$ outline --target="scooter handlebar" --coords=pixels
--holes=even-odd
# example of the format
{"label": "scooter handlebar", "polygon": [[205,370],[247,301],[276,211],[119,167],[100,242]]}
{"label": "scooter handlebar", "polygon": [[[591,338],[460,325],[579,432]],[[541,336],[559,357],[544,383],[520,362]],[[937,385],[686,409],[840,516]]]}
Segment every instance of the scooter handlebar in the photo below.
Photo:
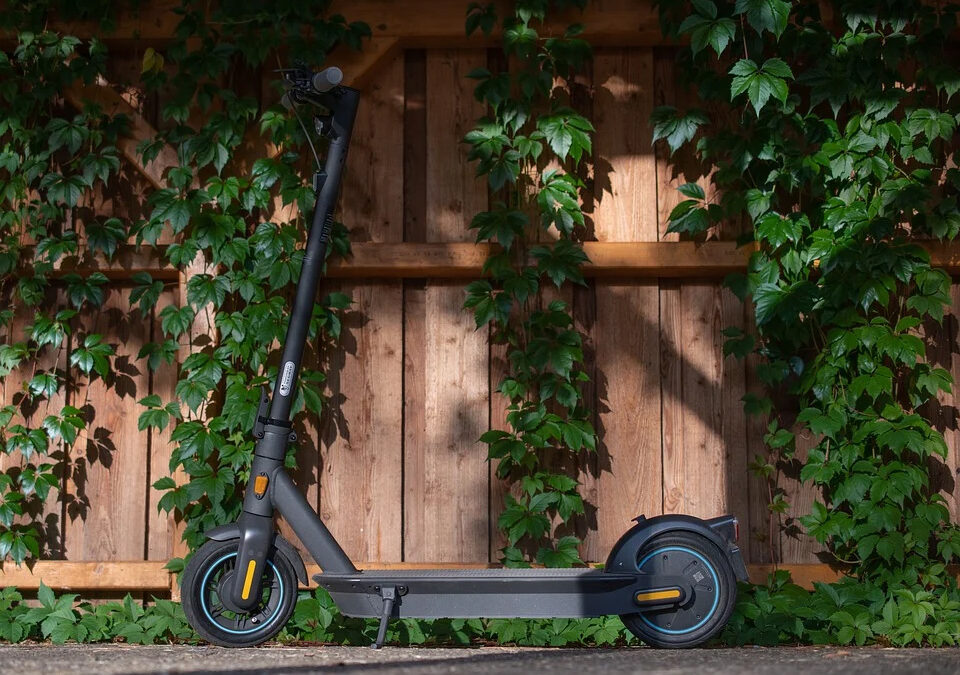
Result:
{"label": "scooter handlebar", "polygon": [[343,74],[341,69],[332,65],[314,74],[311,78],[311,83],[312,87],[316,93],[324,93],[329,91],[340,84],[343,78]]}

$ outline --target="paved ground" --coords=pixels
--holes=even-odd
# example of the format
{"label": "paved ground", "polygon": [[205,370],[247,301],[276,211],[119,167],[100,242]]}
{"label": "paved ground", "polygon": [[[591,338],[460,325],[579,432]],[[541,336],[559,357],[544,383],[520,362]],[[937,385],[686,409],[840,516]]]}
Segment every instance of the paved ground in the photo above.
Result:
{"label": "paved ground", "polygon": [[423,675],[501,673],[567,675],[645,673],[667,673],[673,675],[712,675],[716,674],[773,675],[842,673],[846,675],[879,675],[883,673],[921,673],[931,675],[960,673],[960,649],[921,650],[817,648],[759,648],[668,651],[638,648],[616,649],[542,649],[494,647],[453,649],[445,648],[388,648],[378,651],[363,647],[273,647],[239,650],[179,646],[165,647],[114,645],[0,646],[0,671],[20,675],[61,674],[68,675],[158,675],[168,673],[199,675],[304,675],[312,673],[368,673],[372,675],[413,674]]}

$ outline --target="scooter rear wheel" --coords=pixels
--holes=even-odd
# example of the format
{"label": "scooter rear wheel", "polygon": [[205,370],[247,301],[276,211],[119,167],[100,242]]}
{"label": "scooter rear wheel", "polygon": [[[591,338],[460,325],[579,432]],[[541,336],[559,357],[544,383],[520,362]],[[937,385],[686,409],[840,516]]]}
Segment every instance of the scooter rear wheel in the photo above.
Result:
{"label": "scooter rear wheel", "polygon": [[620,617],[630,632],[650,646],[664,648],[687,648],[700,645],[717,635],[727,623],[734,607],[737,591],[735,574],[725,554],[708,538],[689,532],[670,532],[654,537],[637,552],[637,569],[644,572],[684,576],[689,580],[694,592],[682,605],[624,615]]}
{"label": "scooter rear wheel", "polygon": [[294,610],[297,598],[297,578],[294,569],[281,552],[275,549],[270,552],[261,581],[261,596],[257,605],[250,611],[240,611],[230,608],[225,589],[234,577],[238,550],[238,541],[207,541],[191,558],[183,574],[181,593],[183,608],[189,623],[202,638],[213,644],[228,647],[245,647],[260,644],[275,636],[288,621]]}

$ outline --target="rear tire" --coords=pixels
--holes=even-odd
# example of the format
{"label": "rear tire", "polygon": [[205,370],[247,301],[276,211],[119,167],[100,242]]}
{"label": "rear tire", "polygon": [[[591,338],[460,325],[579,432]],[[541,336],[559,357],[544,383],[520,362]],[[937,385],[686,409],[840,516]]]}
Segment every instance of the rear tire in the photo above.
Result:
{"label": "rear tire", "polygon": [[226,647],[248,647],[263,643],[276,635],[288,621],[294,611],[298,590],[296,573],[292,565],[281,552],[274,548],[270,551],[261,581],[262,587],[260,603],[250,612],[231,611],[226,606],[220,594],[235,572],[239,540],[215,541],[206,542],[191,558],[183,574],[181,592],[183,608],[189,623],[203,639],[213,644]]}
{"label": "rear tire", "polygon": [[637,554],[637,569],[642,571],[684,576],[689,580],[694,592],[682,605],[623,615],[620,618],[631,633],[650,646],[662,648],[689,648],[703,644],[723,630],[734,608],[737,590],[735,574],[724,552],[706,537],[691,532],[677,531],[662,534],[645,543]]}

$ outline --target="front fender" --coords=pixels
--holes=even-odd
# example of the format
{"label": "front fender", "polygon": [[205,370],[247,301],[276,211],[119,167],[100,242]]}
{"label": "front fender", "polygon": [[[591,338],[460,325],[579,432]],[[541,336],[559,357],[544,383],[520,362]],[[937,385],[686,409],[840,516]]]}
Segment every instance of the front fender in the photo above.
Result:
{"label": "front fender", "polygon": [[[272,544],[284,555],[294,568],[298,579],[302,585],[308,585],[308,578],[305,566],[301,557],[293,545],[280,535],[274,532]],[[217,541],[226,541],[240,538],[240,531],[237,522],[216,527],[203,533],[206,538]]]}
{"label": "front fender", "polygon": [[641,516],[636,519],[637,524],[627,531],[614,545],[606,561],[605,569],[612,572],[636,572],[637,552],[653,537],[671,531],[687,531],[703,536],[718,546],[727,556],[737,578],[742,581],[746,581],[748,577],[746,568],[736,541],[736,521],[731,515],[705,520],[681,514],[666,514],[647,519]]}

